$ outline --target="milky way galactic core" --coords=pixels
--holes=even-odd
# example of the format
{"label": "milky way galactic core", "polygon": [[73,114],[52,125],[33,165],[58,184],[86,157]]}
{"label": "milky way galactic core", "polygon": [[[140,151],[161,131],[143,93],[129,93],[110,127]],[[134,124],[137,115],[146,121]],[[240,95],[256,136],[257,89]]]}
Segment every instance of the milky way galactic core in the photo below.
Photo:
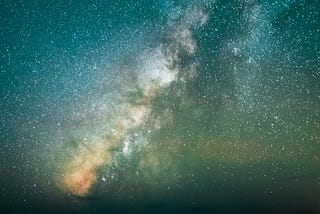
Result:
{"label": "milky way galactic core", "polygon": [[0,208],[4,213],[39,212],[63,213],[86,212],[174,212],[267,212],[320,213],[320,36],[319,3],[315,1],[276,0],[266,1],[244,0],[220,1],[216,0],[114,1],[58,1],[42,2],[8,0],[0,3],[1,50],[0,157]]}

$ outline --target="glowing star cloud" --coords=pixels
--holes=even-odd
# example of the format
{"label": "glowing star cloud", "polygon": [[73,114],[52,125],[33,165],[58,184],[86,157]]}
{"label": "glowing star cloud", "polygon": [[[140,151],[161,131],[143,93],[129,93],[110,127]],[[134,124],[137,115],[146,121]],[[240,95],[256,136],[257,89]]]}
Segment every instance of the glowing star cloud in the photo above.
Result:
{"label": "glowing star cloud", "polygon": [[100,167],[111,164],[112,158],[111,148],[121,143],[131,130],[138,127],[146,122],[150,114],[152,105],[151,103],[153,99],[173,82],[178,78],[178,70],[174,68],[174,63],[179,55],[179,52],[184,51],[189,54],[194,53],[196,47],[195,42],[192,37],[191,30],[198,25],[202,25],[206,22],[207,18],[203,12],[197,8],[197,9],[189,11],[176,28],[172,35],[172,43],[165,47],[161,45],[153,50],[140,55],[140,58],[143,63],[138,72],[137,84],[143,93],[134,103],[128,106],[125,112],[119,116],[114,128],[111,132],[109,132],[99,140],[93,142],[88,146],[78,145],[77,152],[63,168],[63,175],[60,181],[62,188],[75,195],[82,196],[88,194],[90,190],[97,180],[97,171]]}

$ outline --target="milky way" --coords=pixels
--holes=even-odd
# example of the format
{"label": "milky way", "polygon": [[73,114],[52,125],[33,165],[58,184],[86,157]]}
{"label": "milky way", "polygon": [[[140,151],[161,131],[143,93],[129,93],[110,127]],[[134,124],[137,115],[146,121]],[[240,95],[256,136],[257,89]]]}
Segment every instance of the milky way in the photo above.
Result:
{"label": "milky way", "polygon": [[269,213],[319,213],[320,141],[320,36],[319,5],[318,1],[274,0],[266,1],[242,0],[114,1],[54,1],[50,2],[5,0],[0,2],[0,86],[0,213],[45,212],[49,213],[66,212],[147,212],[241,212],[248,213],[265,211]]}
{"label": "milky way", "polygon": [[63,174],[63,182],[67,189],[73,194],[80,195],[84,195],[88,193],[92,185],[96,182],[97,176],[96,174],[99,167],[109,164],[112,160],[112,155],[109,150],[121,142],[131,130],[139,126],[147,121],[152,107],[152,101],[162,90],[170,85],[174,81],[178,81],[177,77],[179,72],[175,67],[173,63],[177,61],[181,51],[185,51],[188,55],[194,53],[196,46],[191,34],[191,29],[197,25],[203,25],[206,21],[206,17],[199,8],[190,10],[177,27],[177,31],[172,32],[173,40],[169,45],[159,47],[142,55],[138,63],[142,63],[141,68],[143,70],[138,70],[135,84],[137,88],[141,93],[125,110],[117,119],[114,127],[111,132],[106,134],[100,141],[90,144],[90,149],[81,145],[76,149],[74,158],[71,158],[71,162],[68,162],[65,170]]}

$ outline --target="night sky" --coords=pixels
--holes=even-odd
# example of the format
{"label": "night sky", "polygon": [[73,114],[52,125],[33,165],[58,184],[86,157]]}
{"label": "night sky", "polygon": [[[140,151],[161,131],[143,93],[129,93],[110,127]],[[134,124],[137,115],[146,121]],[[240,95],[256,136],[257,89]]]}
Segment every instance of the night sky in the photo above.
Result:
{"label": "night sky", "polygon": [[0,213],[113,213],[117,212],[158,213],[227,213],[320,213],[320,2],[316,0],[141,0],[96,0],[92,1],[52,0],[45,1],[27,0],[0,0]]}

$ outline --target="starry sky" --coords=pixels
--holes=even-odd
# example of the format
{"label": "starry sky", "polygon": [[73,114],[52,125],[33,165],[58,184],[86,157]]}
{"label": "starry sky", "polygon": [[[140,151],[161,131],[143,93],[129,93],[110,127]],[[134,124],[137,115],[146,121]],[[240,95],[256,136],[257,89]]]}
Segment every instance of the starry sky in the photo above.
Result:
{"label": "starry sky", "polygon": [[57,213],[84,213],[127,212],[147,213],[208,212],[277,212],[318,213],[320,209],[320,2],[309,0],[140,0],[81,1],[63,0],[47,1],[1,0],[0,8],[0,211],[4,213]]}

